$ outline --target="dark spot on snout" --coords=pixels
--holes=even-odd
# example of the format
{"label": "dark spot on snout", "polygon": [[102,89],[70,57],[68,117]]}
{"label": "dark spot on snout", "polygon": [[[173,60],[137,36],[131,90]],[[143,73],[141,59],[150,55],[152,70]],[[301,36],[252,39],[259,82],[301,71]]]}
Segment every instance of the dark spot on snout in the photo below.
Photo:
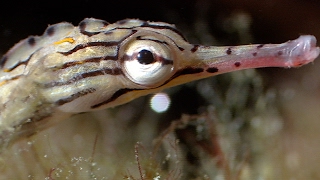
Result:
{"label": "dark spot on snout", "polygon": [[216,67],[211,67],[206,70],[208,73],[215,73],[219,71],[220,70]]}
{"label": "dark spot on snout", "polygon": [[236,62],[234,63],[235,67],[240,67],[241,65],[241,63],[240,62]]}
{"label": "dark spot on snout", "polygon": [[231,55],[232,53],[232,51],[230,47],[226,50],[226,54]]}
{"label": "dark spot on snout", "polygon": [[258,49],[262,48],[265,44],[261,44],[257,46]]}

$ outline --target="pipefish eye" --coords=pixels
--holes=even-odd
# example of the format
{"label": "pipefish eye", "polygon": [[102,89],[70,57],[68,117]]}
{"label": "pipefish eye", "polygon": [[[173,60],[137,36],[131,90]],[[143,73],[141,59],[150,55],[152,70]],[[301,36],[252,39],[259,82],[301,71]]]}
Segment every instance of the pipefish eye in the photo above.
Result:
{"label": "pipefish eye", "polygon": [[152,52],[148,50],[144,49],[140,51],[139,51],[137,56],[137,60],[138,60],[140,64],[147,64],[154,63],[156,60]]}
{"label": "pipefish eye", "polygon": [[172,51],[167,44],[161,41],[156,41],[153,39],[147,39],[143,40],[134,40],[133,42],[129,43],[124,51],[122,67],[127,77],[132,81],[137,84],[145,86],[150,87],[156,86],[165,81],[172,73],[174,68]]}

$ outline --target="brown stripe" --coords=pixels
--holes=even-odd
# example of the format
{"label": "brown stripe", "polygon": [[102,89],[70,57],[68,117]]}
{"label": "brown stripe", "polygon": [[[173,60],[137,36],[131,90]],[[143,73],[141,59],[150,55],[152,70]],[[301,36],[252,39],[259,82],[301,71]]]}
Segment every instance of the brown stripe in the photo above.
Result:
{"label": "brown stripe", "polygon": [[27,65],[29,61],[35,53],[39,51],[39,50],[43,48],[39,48],[39,49],[32,53],[26,60],[22,61],[21,61],[17,63],[13,66],[7,69],[6,68],[6,72],[9,72],[13,70],[19,66],[24,64],[24,65],[28,66]]}
{"label": "brown stripe", "polygon": [[120,40],[119,41],[115,41],[99,42],[89,42],[85,44],[80,44],[76,46],[72,49],[66,52],[58,52],[60,53],[67,56],[68,55],[69,55],[81,49],[83,49],[87,47],[98,46],[106,46],[104,47],[112,46],[116,46],[120,44],[124,40],[132,35],[137,32],[136,30],[132,30],[132,32]]}
{"label": "brown stripe", "polygon": [[100,70],[88,72],[77,75],[66,81],[60,82],[62,81],[48,83],[44,85],[45,88],[49,88],[53,87],[58,86],[68,85],[80,80],[84,79],[85,78],[97,76],[109,74],[112,75],[118,75],[123,74],[121,69],[119,68],[112,69],[110,68],[105,68]]}
{"label": "brown stripe", "polygon": [[219,71],[220,70],[216,67],[211,67],[206,70],[206,71],[210,73],[215,73]]}
{"label": "brown stripe", "polygon": [[142,90],[140,89],[132,89],[124,88],[126,89],[121,89],[115,92],[110,98],[105,101],[99,103],[92,106],[91,107],[92,109],[100,107],[111,102],[115,100],[122,95],[128,92],[130,92],[136,90]]}
{"label": "brown stripe", "polygon": [[155,29],[168,29],[174,32],[180,36],[181,36],[183,40],[187,41],[185,37],[181,34],[182,33],[175,28],[170,26],[168,26],[154,25],[150,24],[147,22],[146,22],[140,26],[143,27],[149,27]]}
{"label": "brown stripe", "polygon": [[[135,39],[140,40],[147,40],[163,44],[168,45],[168,43],[167,42],[154,39],[146,38],[141,38],[141,36],[139,36]],[[173,43],[177,46],[180,51],[184,51],[184,48],[181,47],[176,44],[174,40],[173,40],[169,37],[167,35],[168,38],[172,40]]]}
{"label": "brown stripe", "polygon": [[10,72],[19,66],[25,64],[23,65],[27,65],[30,58],[30,57],[25,61],[21,61],[14,65],[13,67],[6,69],[6,72]]}
{"label": "brown stripe", "polygon": [[68,62],[63,64],[60,68],[61,69],[65,69],[69,67],[75,66],[79,64],[82,64],[92,62],[97,62],[97,63],[104,60],[118,60],[118,56],[117,55],[115,56],[109,56],[97,57],[89,58],[84,60],[78,61]]}
{"label": "brown stripe", "polygon": [[15,76],[9,79],[6,79],[0,82],[0,86],[7,84],[10,80],[11,81],[19,79],[22,75],[17,75],[19,76]]}
{"label": "brown stripe", "polygon": [[163,66],[164,65],[173,65],[173,60],[167,59],[160,56],[159,59]]}
{"label": "brown stripe", "polygon": [[157,39],[143,38],[141,36],[137,36],[136,39],[138,40],[142,40],[151,41],[162,44],[168,45],[168,43],[164,41],[157,40]]}
{"label": "brown stripe", "polygon": [[203,72],[205,70],[202,68],[195,68],[191,67],[187,67],[183,69],[178,71],[170,78],[161,85],[162,86],[166,84],[172,80],[180,76],[190,74],[195,74]]}
{"label": "brown stripe", "polygon": [[[160,43],[163,43],[167,45],[169,44],[167,42],[151,39],[142,39],[140,35],[139,37],[138,35],[137,40],[149,40]],[[175,47],[176,45],[180,51],[184,51],[185,49],[179,46],[176,42],[177,41],[173,39],[169,36],[165,36],[173,41],[171,42],[174,43]],[[182,35],[181,34],[177,34],[179,35],[186,41]],[[161,35],[165,35],[157,32],[156,32],[154,32]]]}
{"label": "brown stripe", "polygon": [[60,105],[62,105],[70,102],[78,98],[86,95],[90,93],[92,93],[96,91],[97,90],[93,88],[89,88],[84,90],[83,90],[71,95],[72,96],[70,96],[66,98],[61,99],[55,102],[55,104]]}
{"label": "brown stripe", "polygon": [[102,32],[90,32],[82,30],[80,30],[80,34],[81,33],[85,35],[90,37],[91,36],[101,33]]}
{"label": "brown stripe", "polygon": [[195,68],[191,67],[187,67],[183,69],[178,71],[172,76],[170,80],[171,80],[179,76],[184,75],[191,74],[195,74],[203,72],[205,70],[202,68]]}
{"label": "brown stripe", "polygon": [[[170,39],[171,39],[172,43],[181,51],[184,51],[185,49],[179,46],[176,42],[177,41],[173,39],[169,36],[165,36]],[[183,36],[180,35],[182,34],[177,34],[179,35],[186,41]],[[156,32],[154,32],[161,35],[165,35],[157,32]],[[167,44],[169,43],[164,42]],[[160,40],[159,42],[161,42]]]}
{"label": "brown stripe", "polygon": [[111,46],[115,46],[119,44],[121,42],[114,41],[111,41],[107,42],[89,42],[85,44],[80,44],[76,46],[72,49],[66,52],[58,52],[61,54],[66,55],[66,56],[71,54],[77,51],[88,47],[99,46],[104,46],[106,47]]}

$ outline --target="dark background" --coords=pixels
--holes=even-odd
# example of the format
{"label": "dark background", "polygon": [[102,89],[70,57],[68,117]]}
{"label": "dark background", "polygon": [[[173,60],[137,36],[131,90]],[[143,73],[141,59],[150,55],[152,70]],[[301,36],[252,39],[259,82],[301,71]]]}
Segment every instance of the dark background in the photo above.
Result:
{"label": "dark background", "polygon": [[249,14],[252,18],[252,33],[254,37],[254,42],[265,43],[286,41],[284,40],[295,38],[300,34],[319,34],[320,1],[314,0],[276,0],[262,1],[248,0],[238,1],[226,0],[222,1],[216,0],[188,0],[140,1],[128,1],[122,0],[112,1],[80,0],[78,1],[59,1],[55,2],[51,1],[23,1],[19,2],[11,1],[1,2],[0,23],[0,36],[1,40],[0,49],[7,49],[12,46],[12,42],[15,42],[31,34],[42,34],[47,25],[65,21],[72,22],[75,26],[86,17],[93,17],[103,19],[111,23],[126,18],[137,18],[145,20],[158,21],[162,21],[175,24],[180,25],[180,29],[193,27],[196,20],[200,18],[209,24],[210,32],[218,38],[226,38],[226,33],[222,31],[223,19],[238,11],[243,11]]}

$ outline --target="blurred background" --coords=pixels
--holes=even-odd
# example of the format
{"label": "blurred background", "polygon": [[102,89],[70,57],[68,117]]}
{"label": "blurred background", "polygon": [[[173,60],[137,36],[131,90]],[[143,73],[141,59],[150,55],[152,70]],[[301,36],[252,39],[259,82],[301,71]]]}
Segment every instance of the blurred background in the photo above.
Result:
{"label": "blurred background", "polygon": [[[314,63],[295,69],[268,68],[230,73],[172,88],[163,92],[171,102],[167,110],[158,114],[150,106],[153,95],[140,98],[129,103],[112,109],[75,116],[29,138],[16,143],[0,156],[0,179],[179,179],[320,179],[320,143],[319,139],[320,117],[320,75],[318,58]],[[32,35],[41,35],[48,25],[66,21],[76,25],[87,16],[102,19],[111,23],[128,18],[138,18],[143,20],[160,21],[175,24],[191,43],[209,45],[231,45],[273,43],[280,43],[294,39],[303,34],[311,34],[320,39],[320,0],[244,0],[240,1],[216,0],[127,1],[123,0],[111,1],[80,0],[60,2],[48,1],[38,2],[1,2],[0,23],[0,55],[4,54],[7,50],[20,40]]]}

